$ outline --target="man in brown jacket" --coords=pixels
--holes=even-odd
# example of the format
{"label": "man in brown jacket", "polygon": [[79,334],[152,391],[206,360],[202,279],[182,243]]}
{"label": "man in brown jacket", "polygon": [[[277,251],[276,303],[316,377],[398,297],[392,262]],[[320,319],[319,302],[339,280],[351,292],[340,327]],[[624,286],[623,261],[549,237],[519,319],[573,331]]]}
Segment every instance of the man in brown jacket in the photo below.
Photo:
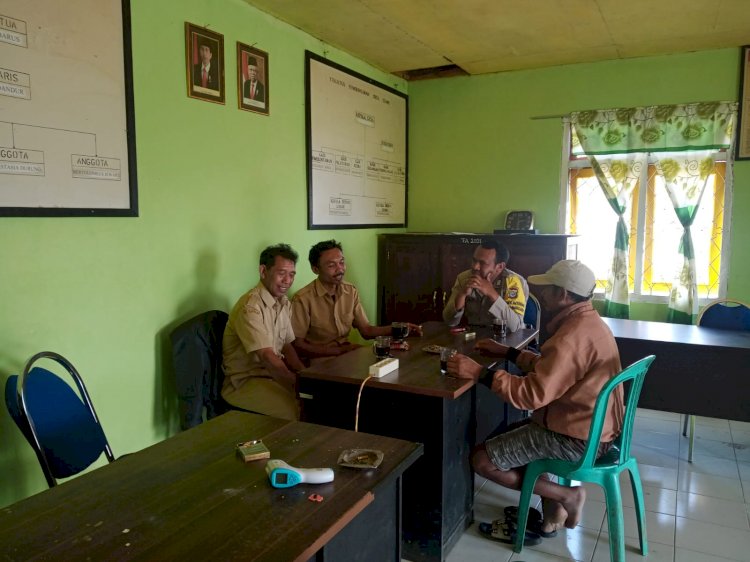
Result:
{"label": "man in brown jacket", "polygon": [[[574,461],[580,459],[586,445],[595,402],[603,385],[622,370],[615,338],[590,303],[596,283],[594,273],[580,261],[562,260],[541,275],[529,276],[528,283],[534,285],[546,318],[550,337],[542,346],[540,355],[507,347],[491,340],[480,340],[476,347],[485,353],[512,361],[528,375],[520,377],[499,369],[492,374],[492,391],[517,408],[534,411],[531,418],[524,424],[485,442],[472,455],[472,465],[478,474],[509,488],[520,490],[525,466],[534,460],[552,458]],[[552,536],[563,526],[574,528],[580,519],[586,493],[583,487],[569,488],[540,477],[533,491],[543,498],[544,515],[535,532],[545,537]],[[622,388],[618,387],[609,403],[598,455],[607,451],[621,429],[624,410]],[[448,371],[458,377],[478,380],[486,369],[466,356],[458,355],[448,362]],[[493,528],[479,526],[484,535],[506,542],[513,542],[509,533],[501,534],[496,521]]]}

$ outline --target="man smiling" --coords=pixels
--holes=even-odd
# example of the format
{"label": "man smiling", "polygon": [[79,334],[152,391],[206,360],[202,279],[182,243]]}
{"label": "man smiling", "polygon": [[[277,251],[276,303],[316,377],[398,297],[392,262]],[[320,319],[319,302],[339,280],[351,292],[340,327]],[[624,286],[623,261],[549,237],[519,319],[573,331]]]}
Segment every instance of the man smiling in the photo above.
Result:
{"label": "man smiling", "polygon": [[296,372],[304,368],[291,344],[294,338],[290,320],[290,303],[286,295],[295,278],[298,255],[289,245],[280,244],[266,248],[261,254],[259,267],[260,282],[237,301],[230,314],[223,338],[223,362],[225,377],[221,396],[229,403],[243,409],[286,419],[298,419],[299,411],[296,395]]}
{"label": "man smiling", "polygon": [[[358,291],[354,285],[344,281],[346,265],[341,244],[333,239],[315,244],[309,252],[309,260],[312,270],[319,277],[296,293],[292,305],[293,311],[292,320],[296,339],[294,345],[301,354],[311,358],[340,355],[359,346],[347,340],[352,327],[356,328],[364,338],[370,339],[380,335],[391,335],[391,326],[371,326],[361,304]],[[421,327],[409,323],[409,335],[421,335]]]}

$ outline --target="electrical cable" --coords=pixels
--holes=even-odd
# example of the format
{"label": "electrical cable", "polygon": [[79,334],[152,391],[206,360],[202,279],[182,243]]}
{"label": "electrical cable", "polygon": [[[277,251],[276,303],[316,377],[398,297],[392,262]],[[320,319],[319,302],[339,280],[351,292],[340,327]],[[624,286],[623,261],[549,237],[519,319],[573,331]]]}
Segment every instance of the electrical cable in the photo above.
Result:
{"label": "electrical cable", "polygon": [[357,432],[358,430],[358,421],[359,415],[360,401],[363,389],[365,385],[369,380],[373,378],[373,375],[368,375],[363,381],[360,386],[357,400],[356,404],[355,421],[354,431]]}

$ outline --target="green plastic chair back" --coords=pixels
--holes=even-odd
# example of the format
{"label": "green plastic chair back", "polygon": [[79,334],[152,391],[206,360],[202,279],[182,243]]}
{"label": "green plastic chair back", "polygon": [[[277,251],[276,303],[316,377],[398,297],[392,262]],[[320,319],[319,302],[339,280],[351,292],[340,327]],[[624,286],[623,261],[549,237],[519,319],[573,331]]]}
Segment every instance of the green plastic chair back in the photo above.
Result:
{"label": "green plastic chair back", "polygon": [[[527,465],[519,501],[517,538],[514,549],[517,554],[521,552],[527,524],[529,505],[535,484],[540,474],[549,473],[557,475],[561,484],[569,486],[572,480],[599,484],[604,488],[608,519],[611,562],[625,562],[625,541],[621,495],[619,477],[622,471],[629,470],[635,503],[641,554],[645,557],[648,552],[643,491],[636,460],[630,453],[632,432],[638,400],[646,373],[655,358],[652,354],[632,364],[604,385],[596,401],[587,445],[581,459],[576,462],[552,459],[534,461]],[[603,427],[609,397],[617,386],[631,381],[630,387],[625,389],[625,410],[622,430],[610,451],[597,460],[596,455]]]}

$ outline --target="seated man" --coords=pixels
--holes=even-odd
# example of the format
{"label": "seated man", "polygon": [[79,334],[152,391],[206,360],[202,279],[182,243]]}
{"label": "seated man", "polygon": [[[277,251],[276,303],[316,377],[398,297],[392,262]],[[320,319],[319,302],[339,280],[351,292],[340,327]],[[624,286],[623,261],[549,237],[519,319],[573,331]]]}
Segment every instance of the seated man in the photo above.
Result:
{"label": "seated man", "polygon": [[291,247],[285,244],[267,247],[260,255],[260,282],[238,300],[229,315],[223,338],[223,365],[225,376],[221,395],[228,403],[242,409],[291,420],[299,418],[299,409],[296,394],[296,372],[304,367],[291,344],[294,338],[290,320],[290,303],[286,295],[294,280],[298,255]]}
{"label": "seated man", "polygon": [[[491,390],[518,409],[534,410],[530,420],[478,446],[472,457],[472,465],[478,474],[509,488],[521,490],[525,465],[535,460],[551,458],[573,461],[579,460],[585,448],[595,403],[601,388],[621,371],[619,354],[615,339],[590,302],[595,285],[594,273],[579,261],[563,260],[553,265],[545,274],[530,276],[529,283],[539,286],[539,300],[548,317],[549,339],[543,344],[540,355],[507,347],[491,340],[482,340],[475,346],[485,353],[510,360],[529,374],[517,377],[501,369],[492,373]],[[543,536],[553,536],[562,525],[572,529],[579,521],[585,498],[584,487],[569,488],[540,477],[533,491],[543,498],[543,520],[536,531]],[[615,390],[609,403],[598,454],[604,454],[621,430],[624,412],[622,386]],[[448,362],[448,372],[463,378],[479,379],[485,369],[468,357],[459,354]],[[482,533],[502,541],[501,521],[479,527]]]}
{"label": "seated man", "polygon": [[443,309],[443,319],[450,326],[457,326],[464,315],[470,325],[491,325],[495,319],[503,320],[506,324],[508,331],[513,332],[524,327],[523,318],[529,289],[526,281],[519,275],[506,268],[506,264],[509,259],[509,252],[505,246],[491,238],[483,241],[474,251],[472,269],[464,271],[457,276],[448,301]]}
{"label": "seated man", "polygon": [[[292,304],[292,323],[296,338],[294,345],[300,354],[311,358],[341,355],[359,346],[347,340],[352,327],[356,328],[365,339],[370,339],[380,335],[391,335],[391,326],[371,326],[361,304],[358,291],[354,285],[343,280],[346,266],[341,244],[333,239],[315,244],[309,252],[309,260],[312,270],[318,277],[295,294]],[[408,323],[410,335],[421,335],[421,327]]]}

